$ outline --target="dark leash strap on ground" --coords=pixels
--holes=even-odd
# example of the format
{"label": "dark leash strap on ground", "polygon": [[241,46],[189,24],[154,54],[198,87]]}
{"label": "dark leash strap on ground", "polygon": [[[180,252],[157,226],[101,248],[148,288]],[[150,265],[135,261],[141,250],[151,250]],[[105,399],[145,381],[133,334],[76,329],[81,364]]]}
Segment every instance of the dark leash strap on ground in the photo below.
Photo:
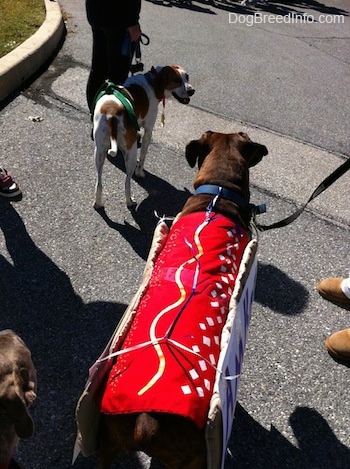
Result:
{"label": "dark leash strap on ground", "polygon": [[271,229],[280,228],[288,225],[294,221],[295,219],[299,217],[309,203],[329,187],[338,179],[350,169],[350,157],[340,166],[333,172],[329,176],[324,179],[314,191],[306,203],[302,207],[297,210],[291,215],[286,218],[272,224],[268,225],[255,224],[256,228],[260,231],[266,231]]}

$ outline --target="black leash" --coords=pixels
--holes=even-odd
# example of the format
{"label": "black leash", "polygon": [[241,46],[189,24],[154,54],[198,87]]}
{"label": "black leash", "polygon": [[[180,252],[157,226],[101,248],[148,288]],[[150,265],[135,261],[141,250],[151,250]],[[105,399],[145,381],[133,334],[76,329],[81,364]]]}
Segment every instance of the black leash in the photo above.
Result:
{"label": "black leash", "polygon": [[[141,61],[141,45],[147,45],[150,43],[150,39],[146,34],[142,33],[138,40],[133,42],[131,41],[129,33],[127,32],[124,39],[122,46],[122,55],[129,58],[130,62],[130,71],[133,75],[144,70],[144,65]],[[134,58],[135,58],[135,63],[132,63]]]}
{"label": "black leash", "polygon": [[260,231],[265,231],[286,226],[293,222],[297,218],[299,217],[309,203],[329,187],[346,172],[350,169],[350,158],[339,167],[321,182],[317,188],[314,191],[306,203],[294,213],[288,217],[273,224],[267,225],[255,224],[256,228]]}
{"label": "black leash", "polygon": [[141,60],[141,44],[143,45],[147,45],[151,42],[149,38],[146,34],[142,33],[139,39],[133,44],[133,50],[132,55],[135,59],[135,63],[130,64],[130,71],[133,75],[136,73],[143,72],[144,68],[144,64]]}

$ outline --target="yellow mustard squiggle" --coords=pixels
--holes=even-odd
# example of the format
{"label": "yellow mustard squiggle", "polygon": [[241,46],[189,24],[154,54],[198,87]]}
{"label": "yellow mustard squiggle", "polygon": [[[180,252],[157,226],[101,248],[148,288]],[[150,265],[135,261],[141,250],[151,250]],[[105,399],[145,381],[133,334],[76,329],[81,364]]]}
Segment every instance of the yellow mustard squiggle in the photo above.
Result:
{"label": "yellow mustard squiggle", "polygon": [[[181,274],[183,269],[186,264],[191,264],[198,261],[198,259],[202,256],[204,251],[199,238],[200,233],[204,227],[208,224],[208,220],[206,220],[195,230],[194,241],[198,251],[198,254],[180,265],[175,274],[175,282],[179,289],[180,297],[178,300],[161,311],[158,314],[152,322],[150,329],[150,335],[151,341],[156,341],[157,339],[155,331],[157,324],[161,317],[184,302],[186,298],[186,291],[181,281]],[[159,359],[159,364],[158,369],[154,376],[150,380],[138,393],[139,396],[143,394],[153,386],[160,378],[164,372],[166,364],[164,353],[159,343],[155,343],[154,347]]]}
{"label": "yellow mustard squiggle", "polygon": [[[176,283],[178,285],[180,292],[180,298],[174,303],[161,311],[156,317],[153,321],[150,328],[150,336],[151,340],[156,340],[156,335],[155,330],[158,322],[161,317],[174,308],[182,304],[186,296],[186,292],[180,280],[181,272],[183,268],[187,261],[178,268],[175,275]],[[151,379],[138,393],[138,395],[144,394],[148,389],[152,387],[155,383],[162,375],[164,371],[166,363],[165,357],[161,347],[159,343],[155,343],[154,347],[159,359],[159,364],[158,369],[156,373]]]}

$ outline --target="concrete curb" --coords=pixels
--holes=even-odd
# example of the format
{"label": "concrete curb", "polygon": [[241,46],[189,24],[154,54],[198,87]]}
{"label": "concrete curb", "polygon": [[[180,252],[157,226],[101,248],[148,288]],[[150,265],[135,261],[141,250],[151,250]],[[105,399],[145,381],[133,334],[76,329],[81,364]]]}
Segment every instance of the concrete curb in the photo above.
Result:
{"label": "concrete curb", "polygon": [[33,36],[29,38],[15,49],[0,59],[0,102],[21,86],[27,80],[36,73],[41,66],[47,61],[58,45],[63,35],[65,28],[59,3],[51,0],[44,0],[46,11],[46,17],[43,23]]}

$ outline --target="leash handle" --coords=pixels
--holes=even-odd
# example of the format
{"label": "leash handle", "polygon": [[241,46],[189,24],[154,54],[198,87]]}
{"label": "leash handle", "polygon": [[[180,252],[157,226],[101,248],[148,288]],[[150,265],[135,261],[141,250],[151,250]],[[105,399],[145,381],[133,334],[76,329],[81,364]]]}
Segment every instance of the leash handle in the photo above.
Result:
{"label": "leash handle", "polygon": [[[133,76],[136,73],[143,72],[144,68],[144,64],[141,61],[141,44],[143,45],[147,45],[151,42],[150,41],[149,37],[143,33],[141,33],[141,35],[138,39],[137,41],[131,43],[130,50],[131,48],[130,57],[130,71]],[[135,58],[135,63],[131,63],[133,62],[133,58]]]}
{"label": "leash handle", "polygon": [[266,231],[272,229],[283,227],[288,225],[292,222],[299,217],[309,203],[323,192],[329,187],[338,179],[350,169],[350,157],[340,166],[322,181],[313,192],[305,204],[288,217],[270,225],[266,225],[256,224],[256,228],[260,231]]}
{"label": "leash handle", "polygon": [[141,33],[141,35],[139,41],[144,45],[149,45],[150,41],[149,35],[148,37],[145,33]]}

